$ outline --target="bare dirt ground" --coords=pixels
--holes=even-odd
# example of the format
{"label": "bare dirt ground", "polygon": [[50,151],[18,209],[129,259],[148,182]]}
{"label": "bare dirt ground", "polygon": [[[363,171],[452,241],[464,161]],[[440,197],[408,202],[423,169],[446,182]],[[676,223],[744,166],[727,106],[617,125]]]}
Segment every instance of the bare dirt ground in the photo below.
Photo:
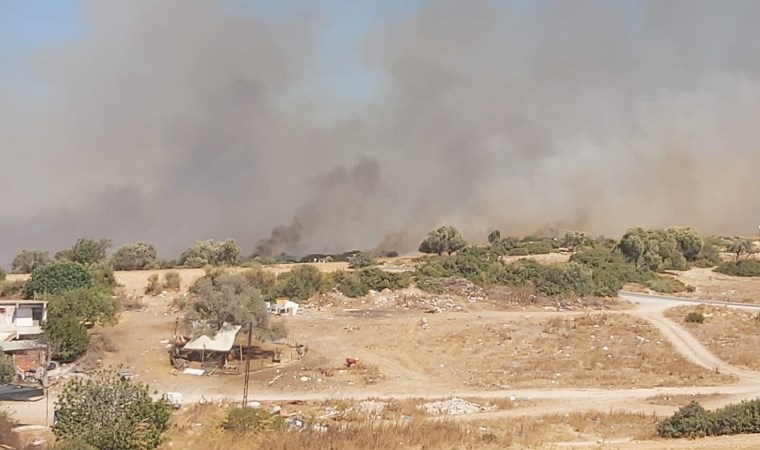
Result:
{"label": "bare dirt ground", "polygon": [[725,275],[714,271],[710,268],[694,268],[687,271],[674,273],[679,280],[685,284],[694,287],[695,291],[691,293],[682,293],[677,295],[689,298],[706,299],[733,302],[754,303],[760,303],[760,279],[755,277],[738,277]]}
{"label": "bare dirt ground", "polygon": [[[701,342],[706,347],[718,357],[733,365],[755,371],[760,371],[760,358],[757,350],[760,346],[760,320],[757,312],[720,307],[702,306],[684,306],[667,310],[665,315],[673,321],[678,322]],[[685,323],[685,316],[691,312],[699,312],[703,314],[705,319],[704,323]]]}

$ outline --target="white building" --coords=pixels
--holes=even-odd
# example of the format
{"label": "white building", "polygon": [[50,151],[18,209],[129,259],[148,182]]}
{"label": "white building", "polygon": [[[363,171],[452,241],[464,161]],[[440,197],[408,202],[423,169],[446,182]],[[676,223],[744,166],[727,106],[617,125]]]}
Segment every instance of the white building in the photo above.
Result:
{"label": "white building", "polygon": [[0,300],[0,341],[7,341],[34,336],[42,334],[41,323],[47,319],[47,302],[38,300]]}

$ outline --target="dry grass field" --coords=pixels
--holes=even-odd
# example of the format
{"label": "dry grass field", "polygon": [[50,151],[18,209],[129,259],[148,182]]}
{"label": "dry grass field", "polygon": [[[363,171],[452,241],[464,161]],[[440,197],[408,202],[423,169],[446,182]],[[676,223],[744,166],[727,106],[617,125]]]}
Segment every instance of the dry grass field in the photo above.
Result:
{"label": "dry grass field", "polygon": [[[718,357],[730,364],[753,370],[760,370],[760,357],[758,353],[760,346],[760,323],[758,313],[721,307],[701,306],[683,306],[666,311],[666,316],[672,320],[680,323],[706,347]],[[704,323],[685,323],[685,316],[691,312],[701,312],[705,318]]]}

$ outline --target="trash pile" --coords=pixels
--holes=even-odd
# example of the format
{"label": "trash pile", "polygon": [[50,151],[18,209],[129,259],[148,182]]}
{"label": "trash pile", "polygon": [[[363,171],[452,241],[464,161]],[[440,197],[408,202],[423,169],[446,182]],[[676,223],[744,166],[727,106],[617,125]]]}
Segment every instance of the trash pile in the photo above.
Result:
{"label": "trash pile", "polygon": [[493,411],[498,408],[495,406],[484,406],[469,402],[466,401],[460,398],[455,397],[450,399],[422,404],[418,407],[429,415],[447,415],[451,416],[456,415],[464,415],[487,411]]}

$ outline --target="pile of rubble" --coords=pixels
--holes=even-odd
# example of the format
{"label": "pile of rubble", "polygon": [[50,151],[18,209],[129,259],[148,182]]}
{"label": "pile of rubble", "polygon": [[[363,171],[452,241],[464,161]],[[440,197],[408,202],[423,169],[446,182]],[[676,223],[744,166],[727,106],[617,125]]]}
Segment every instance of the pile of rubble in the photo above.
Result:
{"label": "pile of rubble", "polygon": [[455,397],[447,400],[432,402],[423,404],[418,407],[429,415],[450,415],[448,416],[459,415],[472,414],[485,411],[492,411],[498,409],[494,406],[484,406],[469,402]]}
{"label": "pile of rubble", "polygon": [[375,418],[380,418],[383,412],[386,408],[387,404],[386,402],[370,400],[365,400],[352,407],[347,410],[347,412],[356,412],[360,414],[369,416]]}
{"label": "pile of rubble", "polygon": [[483,289],[466,279],[459,277],[451,277],[443,280],[447,293],[466,298],[469,302],[473,303],[478,301],[482,301],[486,299],[486,294]]}
{"label": "pile of rubble", "polygon": [[367,299],[370,302],[376,307],[398,307],[410,309],[421,309],[426,311],[438,313],[446,311],[462,311],[463,309],[454,296],[450,295],[438,295],[430,294],[415,288],[408,288],[396,291],[392,291],[387,289],[380,292],[375,292],[371,291]]}

